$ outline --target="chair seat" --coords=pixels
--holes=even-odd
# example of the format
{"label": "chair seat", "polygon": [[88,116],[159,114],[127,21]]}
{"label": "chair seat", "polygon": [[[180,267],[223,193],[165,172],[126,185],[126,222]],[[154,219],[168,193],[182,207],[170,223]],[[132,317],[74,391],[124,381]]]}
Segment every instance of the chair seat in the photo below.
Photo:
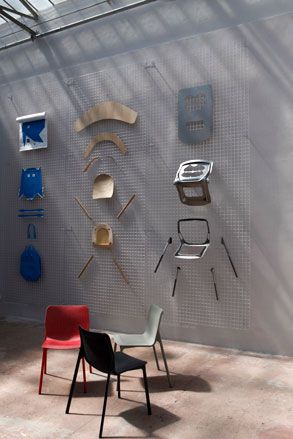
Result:
{"label": "chair seat", "polygon": [[142,368],[147,362],[128,355],[122,352],[117,352],[114,354],[115,362],[115,374],[120,374],[124,372],[134,370],[140,368]]}
{"label": "chair seat", "polygon": [[132,347],[130,346],[137,347],[142,347],[151,346],[153,345],[155,341],[153,337],[147,336],[149,335],[144,333],[142,334],[111,334],[116,344],[117,344],[121,347]]}
{"label": "chair seat", "polygon": [[81,337],[78,336],[63,340],[61,339],[54,339],[47,337],[44,341],[42,345],[42,348],[53,349],[75,349],[80,348],[80,338]]}

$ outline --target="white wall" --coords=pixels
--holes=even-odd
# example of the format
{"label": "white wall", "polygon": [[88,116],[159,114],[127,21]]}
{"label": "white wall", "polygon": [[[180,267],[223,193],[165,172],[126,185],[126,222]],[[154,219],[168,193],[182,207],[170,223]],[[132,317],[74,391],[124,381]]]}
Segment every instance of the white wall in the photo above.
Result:
{"label": "white wall", "polygon": [[[167,58],[164,54],[172,48],[190,47],[222,40],[239,43],[245,47],[248,59],[245,77],[249,91],[249,135],[251,171],[250,198],[250,253],[251,281],[249,289],[251,316],[249,328],[240,330],[206,325],[196,325],[189,327],[165,321],[164,328],[165,335],[172,338],[272,353],[293,354],[291,339],[291,309],[293,302],[291,265],[292,217],[292,203],[290,192],[293,183],[291,170],[292,118],[292,58],[290,54],[293,41],[292,18],[292,2],[254,1],[241,2],[177,1],[164,2],[63,33],[53,37],[0,53],[1,103],[0,125],[2,150],[1,171],[1,198],[9,213],[2,215],[1,237],[5,245],[1,250],[2,296],[1,306],[4,313],[36,318],[41,318],[46,303],[65,301],[70,297],[67,287],[60,286],[58,291],[46,290],[43,302],[37,299],[34,291],[21,295],[21,289],[16,295],[13,290],[15,285],[5,279],[6,274],[7,252],[14,246],[13,233],[7,238],[8,223],[15,222],[14,214],[18,206],[17,199],[12,206],[9,200],[5,201],[8,192],[11,199],[18,183],[19,166],[26,165],[15,151],[15,109],[7,97],[12,95],[19,112],[23,112],[37,105],[39,99],[44,103],[47,81],[54,84],[55,93],[60,95],[56,108],[68,108],[69,114],[76,104],[68,90],[67,79],[103,70],[119,68],[123,65],[140,65],[155,58],[166,69]],[[128,329],[132,324],[139,328],[142,324],[140,319],[130,318],[126,324],[124,318],[102,314],[96,316],[96,324],[102,327]],[[3,178],[9,169],[13,173],[16,160],[20,163],[11,181],[15,186],[12,190],[6,187]],[[62,215],[57,213],[62,211],[62,199],[54,207],[61,229],[64,225]],[[33,92],[33,80],[38,91],[35,97],[28,93],[26,105],[23,99],[27,90]],[[148,302],[143,299],[137,304],[142,314]],[[177,39],[192,35],[186,42],[177,43]],[[39,96],[40,83],[45,91],[43,96]],[[62,145],[62,132],[55,134]],[[88,296],[84,292],[80,299],[86,301]],[[70,153],[70,145],[64,145],[65,150]],[[53,253],[57,254],[58,239]],[[51,191],[57,190],[52,181]],[[69,136],[70,128],[64,127]],[[232,28],[224,30],[219,29],[228,26]],[[8,264],[14,264],[12,256]],[[277,14],[281,16],[266,19]],[[160,44],[175,41],[164,46]]]}

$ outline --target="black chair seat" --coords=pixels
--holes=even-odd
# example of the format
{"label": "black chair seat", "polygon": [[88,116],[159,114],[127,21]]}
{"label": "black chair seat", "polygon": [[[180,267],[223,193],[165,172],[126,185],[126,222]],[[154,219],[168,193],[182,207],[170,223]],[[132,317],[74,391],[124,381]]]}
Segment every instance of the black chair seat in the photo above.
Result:
{"label": "black chair seat", "polygon": [[147,362],[128,355],[122,352],[117,352],[114,354],[115,362],[115,374],[120,374],[129,371],[142,368],[146,363]]}

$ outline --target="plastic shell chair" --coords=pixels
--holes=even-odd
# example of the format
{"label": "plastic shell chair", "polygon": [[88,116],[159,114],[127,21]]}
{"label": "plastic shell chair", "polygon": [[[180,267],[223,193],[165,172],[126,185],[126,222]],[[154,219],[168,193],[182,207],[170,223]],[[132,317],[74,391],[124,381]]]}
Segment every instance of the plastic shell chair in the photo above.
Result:
{"label": "plastic shell chair", "polygon": [[111,334],[114,340],[116,350],[117,345],[119,345],[121,350],[126,348],[139,347],[152,347],[154,354],[158,370],[160,370],[158,359],[155,347],[156,342],[159,342],[162,355],[168,380],[169,387],[172,387],[169,370],[159,329],[161,320],[163,313],[163,309],[156,305],[152,304],[149,309],[145,331],[141,334]]}
{"label": "plastic shell chair", "polygon": [[102,437],[109,385],[111,375],[117,375],[117,383],[118,397],[121,398],[120,383],[120,376],[122,373],[138,369],[142,369],[145,389],[148,415],[151,415],[151,409],[149,397],[146,369],[146,361],[141,360],[125,354],[122,352],[115,352],[114,354],[109,334],[86,331],[80,328],[81,345],[74,373],[66,409],[66,414],[70,413],[69,412],[80,362],[80,360],[85,359],[91,366],[107,375],[106,385],[100,426],[99,437]]}
{"label": "plastic shell chair", "polygon": [[[42,362],[39,383],[39,395],[42,391],[43,375],[47,373],[47,350],[50,349],[64,350],[69,349],[76,349],[80,348],[80,342],[79,325],[86,329],[89,329],[89,308],[85,305],[57,305],[55,306],[49,306],[46,311],[45,322],[45,338],[42,345],[43,354],[42,355]],[[84,392],[86,393],[87,390],[86,385],[85,364],[83,359],[83,380]]]}

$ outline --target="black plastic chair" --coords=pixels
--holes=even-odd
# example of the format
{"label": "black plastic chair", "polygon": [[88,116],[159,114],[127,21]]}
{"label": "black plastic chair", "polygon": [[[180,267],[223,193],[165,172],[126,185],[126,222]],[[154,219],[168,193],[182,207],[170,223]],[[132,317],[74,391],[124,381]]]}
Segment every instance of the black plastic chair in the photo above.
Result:
{"label": "black plastic chair", "polygon": [[80,333],[81,345],[74,373],[66,409],[66,414],[68,414],[70,407],[75,385],[80,362],[83,357],[91,366],[100,371],[107,374],[107,378],[105,392],[99,436],[101,438],[102,436],[107,400],[110,377],[112,375],[117,375],[117,383],[118,397],[121,398],[120,383],[120,375],[125,372],[138,369],[142,369],[146,396],[147,410],[149,415],[151,415],[151,408],[149,396],[146,369],[146,361],[141,360],[128,355],[122,352],[116,352],[114,353],[109,335],[104,333],[91,332],[79,327]]}

